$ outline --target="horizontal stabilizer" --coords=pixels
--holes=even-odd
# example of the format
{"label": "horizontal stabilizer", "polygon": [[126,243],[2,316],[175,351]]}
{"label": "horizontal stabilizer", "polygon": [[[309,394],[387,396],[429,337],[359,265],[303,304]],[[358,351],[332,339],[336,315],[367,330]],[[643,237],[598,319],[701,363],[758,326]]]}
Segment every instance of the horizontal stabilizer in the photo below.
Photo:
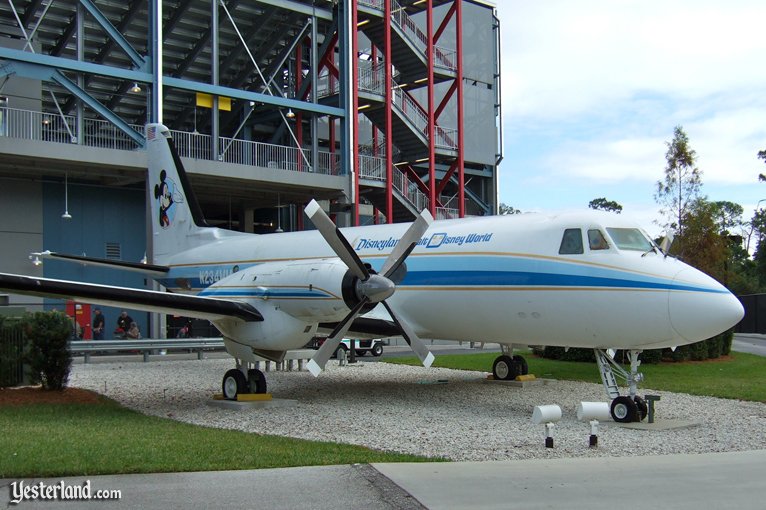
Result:
{"label": "horizontal stabilizer", "polygon": [[166,266],[116,260],[82,256],[55,253],[55,252],[46,251],[37,253],[37,252],[31,254],[30,258],[35,257],[46,259],[55,259],[95,266],[107,267],[115,269],[141,273],[150,276],[161,276],[166,274],[170,268]]}
{"label": "horizontal stabilizer", "polygon": [[19,294],[63,298],[106,306],[126,307],[141,310],[179,315],[210,320],[214,320],[231,317],[250,322],[263,321],[263,317],[253,306],[242,302],[163,292],[67,281],[0,273],[0,289]]}

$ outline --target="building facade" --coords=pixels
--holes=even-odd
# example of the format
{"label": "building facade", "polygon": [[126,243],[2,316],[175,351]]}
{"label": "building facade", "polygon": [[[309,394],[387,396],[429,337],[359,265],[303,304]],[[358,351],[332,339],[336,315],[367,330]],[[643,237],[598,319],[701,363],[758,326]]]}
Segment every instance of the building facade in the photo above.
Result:
{"label": "building facade", "polygon": [[[151,285],[142,278],[87,266],[49,262],[34,266],[28,254],[44,250],[136,261],[146,257],[144,124],[159,121],[169,126],[209,224],[261,234],[310,228],[302,207],[313,198],[323,201],[339,225],[410,221],[424,207],[439,219],[497,212],[497,165],[500,159],[499,25],[493,5],[479,0],[303,0],[139,0],[128,2],[113,0],[10,0],[0,10],[0,271],[138,287]],[[160,334],[145,313],[130,313],[150,336]],[[11,303],[40,307],[43,301],[11,296]],[[107,310],[107,327],[116,320],[117,310]],[[66,304],[46,302],[49,308]]]}

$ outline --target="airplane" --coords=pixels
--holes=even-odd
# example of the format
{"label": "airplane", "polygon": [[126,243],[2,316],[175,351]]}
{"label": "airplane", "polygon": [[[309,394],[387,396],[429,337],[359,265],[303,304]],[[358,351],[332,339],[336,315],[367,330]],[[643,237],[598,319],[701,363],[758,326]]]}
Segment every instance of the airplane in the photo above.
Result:
{"label": "airplane", "polygon": [[[413,223],[337,228],[315,200],[304,208],[317,230],[257,235],[207,226],[166,126],[147,124],[148,172],[147,191],[152,227],[148,243],[149,263],[124,262],[44,252],[38,256],[138,271],[162,284],[168,292],[134,289],[0,273],[0,289],[13,293],[66,298],[108,306],[121,306],[210,320],[222,334],[227,352],[236,359],[236,367],[223,374],[222,391],[226,399],[236,399],[238,394],[267,392],[263,372],[249,367],[260,357],[280,362],[287,350],[301,348],[321,331],[330,335],[306,366],[317,377],[344,337],[349,333],[366,338],[404,337],[426,368],[435,360],[422,338],[499,343],[503,349],[491,367],[495,380],[510,380],[529,372],[525,358],[514,354],[514,348],[531,345],[593,348],[616,422],[640,421],[646,416],[647,404],[637,394],[639,355],[643,349],[670,348],[707,339],[734,326],[745,315],[739,300],[712,278],[663,252],[639,226],[619,215],[597,211],[476,217],[436,221],[424,210]],[[612,348],[629,352],[630,372],[614,361]],[[628,381],[628,395],[621,395],[614,371]]]}

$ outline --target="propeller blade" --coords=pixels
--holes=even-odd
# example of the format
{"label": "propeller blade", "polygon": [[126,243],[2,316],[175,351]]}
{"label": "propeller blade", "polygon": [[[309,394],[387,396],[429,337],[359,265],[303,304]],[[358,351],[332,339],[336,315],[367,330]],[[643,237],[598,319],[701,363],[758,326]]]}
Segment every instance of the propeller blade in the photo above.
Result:
{"label": "propeller blade", "polygon": [[433,218],[428,210],[424,209],[403,235],[397,244],[389,255],[381,269],[380,273],[386,277],[390,277],[401,265],[420,240],[425,232],[433,221]]}
{"label": "propeller blade", "polygon": [[356,276],[363,281],[368,279],[370,274],[368,270],[341,232],[314,199],[305,207],[305,212],[312,222],[335,253],[353,273]]}
{"label": "propeller blade", "polygon": [[330,335],[307,364],[307,368],[314,377],[318,377],[328,361],[339,345],[356,317],[364,306],[368,303],[368,299],[364,297],[335,328]]}
{"label": "propeller blade", "polygon": [[385,300],[383,304],[388,311],[397,326],[402,330],[404,338],[421,361],[423,365],[427,368],[431,366],[435,358],[428,348],[409,326],[406,322],[400,320]]}
{"label": "propeller blade", "polygon": [[667,254],[669,252],[670,248],[672,245],[675,237],[672,233],[668,233],[663,239],[660,244],[660,249],[663,253]]}

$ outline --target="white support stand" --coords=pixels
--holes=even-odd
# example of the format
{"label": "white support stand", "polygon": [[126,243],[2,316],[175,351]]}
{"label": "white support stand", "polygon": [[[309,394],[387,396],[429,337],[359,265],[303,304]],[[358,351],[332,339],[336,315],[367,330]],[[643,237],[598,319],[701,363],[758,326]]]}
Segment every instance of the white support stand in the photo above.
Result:
{"label": "white support stand", "polygon": [[594,419],[589,422],[591,431],[589,441],[589,447],[594,448],[598,447],[598,429],[599,421]]}
{"label": "white support stand", "polygon": [[546,422],[545,425],[545,436],[546,434],[545,443],[545,448],[553,448],[554,446],[553,431],[556,425],[552,422]]}

